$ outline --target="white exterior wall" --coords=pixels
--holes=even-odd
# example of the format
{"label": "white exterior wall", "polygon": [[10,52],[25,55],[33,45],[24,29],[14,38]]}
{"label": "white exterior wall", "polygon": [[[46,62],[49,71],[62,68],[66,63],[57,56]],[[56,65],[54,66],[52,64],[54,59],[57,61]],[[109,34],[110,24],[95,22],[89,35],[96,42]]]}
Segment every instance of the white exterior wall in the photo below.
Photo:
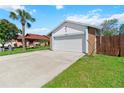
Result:
{"label": "white exterior wall", "polygon": [[[64,51],[70,51],[79,50],[77,51],[88,53],[88,47],[87,49],[88,45],[87,41],[88,37],[88,33],[87,29],[88,31],[87,27],[80,25],[70,23],[66,23],[62,25],[58,28],[52,33],[52,50],[55,50],[59,47],[62,51],[66,50]],[[57,39],[60,39],[58,42]]]}
{"label": "white exterior wall", "polygon": [[[67,34],[83,34],[84,32],[83,31],[86,28],[81,26],[81,25],[73,24],[72,23],[66,23],[59,27],[58,29],[56,29],[57,30],[52,33],[52,36],[61,36],[61,35],[67,35]],[[66,29],[67,31],[64,30]],[[67,27],[66,26],[67,26]],[[66,28],[65,28],[66,27]]]}
{"label": "white exterior wall", "polygon": [[85,49],[85,53],[88,53],[88,27],[86,27],[85,30],[85,45],[86,45]]}

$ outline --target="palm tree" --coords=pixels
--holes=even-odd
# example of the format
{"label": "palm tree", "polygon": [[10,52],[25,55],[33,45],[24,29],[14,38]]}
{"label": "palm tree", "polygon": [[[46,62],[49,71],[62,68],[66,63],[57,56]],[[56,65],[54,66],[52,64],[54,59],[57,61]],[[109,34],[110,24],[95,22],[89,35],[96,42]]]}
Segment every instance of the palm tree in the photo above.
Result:
{"label": "palm tree", "polygon": [[25,26],[27,26],[27,28],[30,28],[31,26],[30,22],[35,22],[35,18],[34,18],[30,15],[31,14],[27,12],[27,11],[19,9],[18,9],[14,12],[10,12],[10,16],[9,17],[15,20],[20,20],[22,27],[22,38],[23,48],[24,52],[26,50],[25,39]]}

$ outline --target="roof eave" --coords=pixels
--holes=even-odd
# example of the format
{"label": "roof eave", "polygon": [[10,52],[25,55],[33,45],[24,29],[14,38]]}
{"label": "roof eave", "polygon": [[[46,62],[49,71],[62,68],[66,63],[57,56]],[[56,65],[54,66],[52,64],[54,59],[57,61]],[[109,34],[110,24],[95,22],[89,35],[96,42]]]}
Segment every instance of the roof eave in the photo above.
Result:
{"label": "roof eave", "polygon": [[101,28],[97,26],[88,24],[78,22],[67,20],[64,21],[56,27],[50,32],[46,35],[48,36],[52,34],[52,32],[53,32],[59,27],[63,24],[66,23],[71,23],[78,24],[84,26],[96,28],[96,29],[101,30]]}

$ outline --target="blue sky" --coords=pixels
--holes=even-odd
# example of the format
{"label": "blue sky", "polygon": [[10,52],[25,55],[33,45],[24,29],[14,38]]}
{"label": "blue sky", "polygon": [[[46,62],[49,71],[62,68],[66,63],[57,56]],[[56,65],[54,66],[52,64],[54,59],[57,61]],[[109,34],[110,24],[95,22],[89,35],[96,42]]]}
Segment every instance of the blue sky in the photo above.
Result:
{"label": "blue sky", "polygon": [[26,33],[42,34],[46,34],[48,33],[63,21],[66,20],[71,20],[80,22],[85,23],[96,25],[98,25],[104,21],[104,20],[109,19],[117,18],[118,19],[120,23],[124,23],[124,6],[118,6],[120,5],[113,6],[109,5],[111,6],[104,5],[106,6],[100,5],[81,5],[55,5],[28,5],[24,6],[20,5],[16,6],[11,6],[12,5],[8,6],[0,6],[0,19],[4,19],[3,18],[7,19],[12,22],[16,24],[17,24],[18,27],[21,28],[19,21],[14,21],[9,18],[9,12],[12,11],[13,11],[19,8],[20,9],[24,9],[29,12],[35,19],[36,17],[36,22],[31,25],[33,26],[29,29],[26,29]]}

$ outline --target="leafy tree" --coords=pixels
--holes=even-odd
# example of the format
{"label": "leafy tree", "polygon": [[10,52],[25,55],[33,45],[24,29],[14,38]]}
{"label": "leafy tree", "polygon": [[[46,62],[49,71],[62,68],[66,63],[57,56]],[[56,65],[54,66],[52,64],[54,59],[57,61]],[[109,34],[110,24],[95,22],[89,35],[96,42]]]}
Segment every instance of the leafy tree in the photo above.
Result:
{"label": "leafy tree", "polygon": [[20,20],[22,27],[22,31],[21,29],[22,33],[22,37],[23,36],[22,40],[23,44],[23,50],[25,51],[26,50],[25,39],[25,27],[26,25],[29,29],[31,26],[30,22],[35,22],[35,18],[34,18],[30,15],[31,14],[27,12],[27,11],[19,9],[18,9],[14,12],[10,12],[10,16],[9,17],[15,20]]}
{"label": "leafy tree", "polygon": [[14,38],[15,38],[18,33],[18,29],[16,25],[12,23],[5,19],[1,19],[0,22],[0,44],[2,44],[3,49],[5,44],[5,43],[10,40]]}
{"label": "leafy tree", "polygon": [[112,36],[117,34],[118,32],[118,23],[117,25],[118,21],[117,19],[112,19],[110,20],[106,20],[101,24],[102,30],[102,35],[108,36]]}
{"label": "leafy tree", "polygon": [[124,24],[121,24],[119,29],[119,33],[120,35],[124,35]]}

